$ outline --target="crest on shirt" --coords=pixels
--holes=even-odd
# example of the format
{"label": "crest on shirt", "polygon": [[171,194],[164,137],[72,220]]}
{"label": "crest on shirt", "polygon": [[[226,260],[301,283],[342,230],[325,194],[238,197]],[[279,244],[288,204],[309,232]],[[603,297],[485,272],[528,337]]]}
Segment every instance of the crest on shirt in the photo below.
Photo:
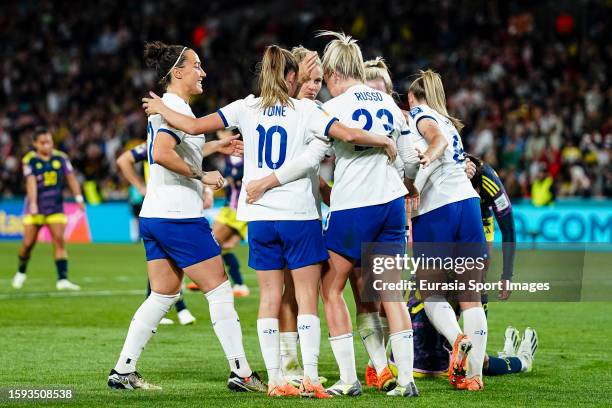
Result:
{"label": "crest on shirt", "polygon": [[423,112],[421,108],[419,107],[415,107],[411,109],[409,113],[411,117],[412,118],[414,119],[416,115]]}
{"label": "crest on shirt", "polygon": [[52,163],[52,167],[55,169],[59,169],[61,168],[61,164],[59,160],[53,160]]}

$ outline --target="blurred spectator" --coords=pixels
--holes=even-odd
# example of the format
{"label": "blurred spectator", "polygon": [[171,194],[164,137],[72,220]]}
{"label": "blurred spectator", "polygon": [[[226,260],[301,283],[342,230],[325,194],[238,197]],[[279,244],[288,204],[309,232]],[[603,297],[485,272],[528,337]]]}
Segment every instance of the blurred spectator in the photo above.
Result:
{"label": "blurred spectator", "polygon": [[531,198],[533,206],[539,207],[552,204],[554,200],[553,183],[553,178],[546,172],[546,167],[541,163],[532,184],[531,189]]}

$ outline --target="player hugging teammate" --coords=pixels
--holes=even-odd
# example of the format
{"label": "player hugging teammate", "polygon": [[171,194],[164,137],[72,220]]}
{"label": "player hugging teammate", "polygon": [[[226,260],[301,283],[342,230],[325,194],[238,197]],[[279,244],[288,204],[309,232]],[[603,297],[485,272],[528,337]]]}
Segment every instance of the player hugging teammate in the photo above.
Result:
{"label": "player hugging teammate", "polygon": [[[151,172],[141,216],[152,293],[134,315],[119,361],[107,379],[112,388],[155,388],[136,373],[136,362],[163,315],[176,302],[183,273],[188,274],[205,294],[210,304],[211,321],[231,367],[228,387],[234,391],[264,391],[270,396],[300,396],[326,399],[335,396],[359,396],[363,388],[356,374],[352,322],[342,293],[349,280],[356,295],[362,294],[368,259],[362,259],[362,243],[373,243],[374,254],[387,257],[406,253],[406,197],[409,208],[417,210],[412,220],[414,244],[427,253],[431,243],[438,244],[437,251],[448,243],[470,248],[472,256],[488,256],[478,195],[467,176],[460,132],[462,124],[447,112],[441,77],[432,71],[421,72],[409,89],[410,114],[401,111],[392,97],[392,85],[385,65],[379,60],[369,63],[384,81],[377,87],[376,76],[367,78],[360,47],[349,35],[323,31],[320,36],[332,36],[320,61],[313,55],[298,60],[287,50],[274,45],[267,47],[259,68],[259,93],[236,101],[207,116],[196,119],[188,105],[189,96],[202,93],[203,70],[198,55],[188,47],[149,43],[146,48],[147,62],[156,69],[167,93],[142,99],[149,118],[147,149]],[[203,184],[219,189],[224,183],[218,172],[204,173],[201,168],[203,133],[236,128],[244,137],[244,173],[236,207],[236,221],[248,222],[249,266],[256,271],[260,294],[257,334],[268,376],[266,387],[246,362],[231,289],[221,264],[220,248],[201,212]],[[382,297],[371,305],[356,296],[359,314],[358,327],[372,363],[368,383],[392,396],[409,397],[420,396],[413,378],[414,334],[410,315],[403,299]],[[483,390],[482,377],[487,337],[487,319],[479,296],[467,291],[455,294],[465,320],[463,332],[445,293],[422,293],[422,307],[434,328],[454,346],[451,357],[446,354],[449,380],[456,389]],[[317,371],[321,332],[318,314],[319,292],[324,305],[331,347],[339,369],[339,381],[324,390]],[[294,314],[297,336],[292,336],[291,348],[295,350],[299,336],[303,369],[296,384],[287,374],[281,360],[281,316]],[[329,216],[325,232],[321,228],[318,165],[332,146],[336,157]],[[308,81],[322,76],[333,99],[321,105],[312,102],[321,86],[301,87]],[[449,270],[418,271],[418,279],[446,281]],[[385,348],[387,338],[391,346],[397,378],[389,369]],[[283,295],[294,297],[295,304],[284,314]],[[481,280],[484,271],[475,269],[465,276]]]}

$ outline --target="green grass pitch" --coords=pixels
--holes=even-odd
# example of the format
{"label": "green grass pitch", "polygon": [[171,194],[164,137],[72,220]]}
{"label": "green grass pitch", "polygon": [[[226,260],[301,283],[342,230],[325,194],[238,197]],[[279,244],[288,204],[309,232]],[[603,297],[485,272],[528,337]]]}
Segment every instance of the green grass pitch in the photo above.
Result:
{"label": "green grass pitch", "polygon": [[[116,362],[132,315],[143,299],[146,283],[144,253],[142,245],[70,245],[70,277],[83,288],[82,292],[73,294],[55,292],[55,273],[49,244],[40,244],[34,251],[25,287],[19,292],[10,288],[10,280],[16,269],[17,243],[0,243],[0,388],[15,387],[71,387],[76,391],[74,400],[63,404],[74,407],[125,406],[170,407],[181,406],[215,407],[296,406],[421,406],[425,407],[520,406],[610,406],[612,402],[612,359],[610,343],[612,336],[612,303],[592,302],[491,303],[489,311],[489,353],[501,349],[504,328],[511,323],[522,331],[528,324],[538,330],[540,345],[532,373],[485,379],[485,390],[481,393],[457,392],[442,379],[416,380],[422,396],[417,400],[394,399],[368,388],[362,397],[352,399],[336,398],[326,401],[271,399],[263,395],[229,393],[225,385],[228,367],[211,327],[206,302],[200,293],[186,293],[186,303],[199,321],[193,326],[161,326],[143,353],[138,368],[146,379],[164,388],[158,392],[125,392],[108,390],[105,377]],[[253,290],[251,297],[236,300],[244,334],[244,342],[250,364],[265,377],[265,371],[255,330],[258,299],[254,273],[246,268],[247,248],[242,246],[237,250],[247,282]],[[328,341],[323,338],[320,359],[320,373],[333,381],[337,380],[337,370]],[[556,255],[551,251],[521,252],[516,256],[539,269]],[[355,346],[358,370],[361,377],[367,360],[360,339],[355,337]],[[19,402],[0,400],[0,406],[59,405],[59,402]],[[610,263],[594,262],[597,267],[608,271],[605,275],[609,283]],[[352,307],[352,297],[347,290],[347,302]],[[325,321],[321,332],[326,333]],[[169,317],[176,318],[173,310]]]}

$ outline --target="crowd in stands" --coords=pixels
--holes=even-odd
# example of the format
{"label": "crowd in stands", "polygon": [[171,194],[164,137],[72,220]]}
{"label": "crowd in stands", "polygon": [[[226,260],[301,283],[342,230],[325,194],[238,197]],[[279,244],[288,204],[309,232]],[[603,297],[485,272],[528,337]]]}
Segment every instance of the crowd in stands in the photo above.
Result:
{"label": "crowd in stands", "polygon": [[[126,198],[126,183],[118,173],[113,160],[125,149],[145,139],[146,119],[139,101],[151,89],[159,91],[153,72],[144,67],[142,55],[144,41],[156,39],[189,46],[200,54],[206,74],[205,93],[192,103],[197,117],[255,91],[255,66],[265,46],[274,43],[288,47],[300,44],[321,51],[327,40],[313,37],[320,28],[346,32],[358,39],[366,59],[383,56],[389,64],[400,104],[405,108],[409,77],[420,69],[433,68],[443,76],[450,111],[466,123],[462,135],[467,151],[488,161],[500,174],[512,199],[529,197],[535,181],[547,179],[554,197],[612,197],[612,89],[611,85],[612,45],[608,21],[612,8],[609,1],[558,2],[554,1],[433,1],[411,2],[391,0],[385,2],[345,1],[332,3],[314,0],[284,1],[223,1],[191,2],[174,0],[116,1],[104,0],[77,6],[72,1],[7,1],[0,5],[0,199],[24,195],[20,157],[29,150],[32,128],[44,124],[52,129],[56,145],[70,156],[81,181],[93,182],[103,200]],[[323,90],[319,98],[326,100],[330,95]]]}

